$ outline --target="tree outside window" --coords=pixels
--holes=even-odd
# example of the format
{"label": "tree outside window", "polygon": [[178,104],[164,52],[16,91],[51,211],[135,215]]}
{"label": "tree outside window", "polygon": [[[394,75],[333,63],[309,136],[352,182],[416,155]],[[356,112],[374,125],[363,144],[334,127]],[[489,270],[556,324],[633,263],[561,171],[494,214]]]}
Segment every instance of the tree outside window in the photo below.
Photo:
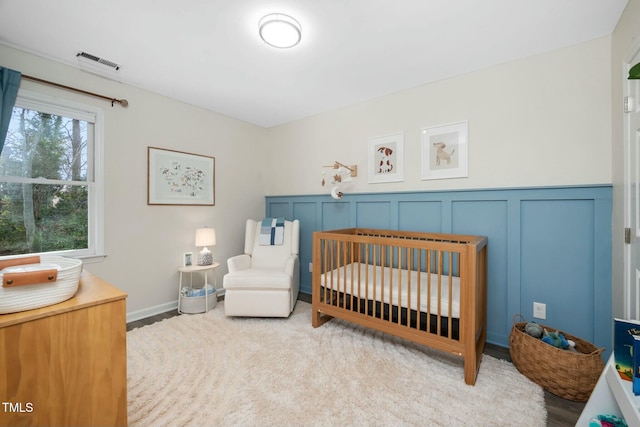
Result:
{"label": "tree outside window", "polygon": [[[0,256],[7,255],[69,251],[76,254],[95,252],[90,246],[94,218],[90,209],[92,194],[96,189],[94,180],[95,126],[94,121],[76,117],[72,114],[53,114],[54,108],[35,108],[21,105],[20,97],[14,108],[4,147],[0,156]],[[85,112],[82,116],[93,117]]]}

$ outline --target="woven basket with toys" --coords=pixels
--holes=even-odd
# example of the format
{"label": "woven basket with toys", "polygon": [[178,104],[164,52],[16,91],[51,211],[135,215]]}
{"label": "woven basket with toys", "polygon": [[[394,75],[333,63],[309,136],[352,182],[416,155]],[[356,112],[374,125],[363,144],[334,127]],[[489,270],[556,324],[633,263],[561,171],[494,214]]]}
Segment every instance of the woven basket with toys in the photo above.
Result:
{"label": "woven basket with toys", "polygon": [[550,327],[533,322],[526,322],[521,314],[514,317],[514,323],[509,340],[512,362],[521,373],[551,393],[569,400],[581,402],[586,402],[591,394],[604,367],[601,354],[604,350],[582,339]]}

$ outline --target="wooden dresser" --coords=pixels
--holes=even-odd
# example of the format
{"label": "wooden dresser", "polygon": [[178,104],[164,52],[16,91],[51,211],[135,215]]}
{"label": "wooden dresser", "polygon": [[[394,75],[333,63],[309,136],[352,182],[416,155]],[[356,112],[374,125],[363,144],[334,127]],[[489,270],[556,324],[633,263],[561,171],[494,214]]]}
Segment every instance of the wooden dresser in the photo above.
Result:
{"label": "wooden dresser", "polygon": [[0,315],[0,426],[127,426],[126,327],[126,294],[120,290],[88,272],[84,271],[81,276],[79,289],[75,296],[67,301],[39,309],[10,314]]}

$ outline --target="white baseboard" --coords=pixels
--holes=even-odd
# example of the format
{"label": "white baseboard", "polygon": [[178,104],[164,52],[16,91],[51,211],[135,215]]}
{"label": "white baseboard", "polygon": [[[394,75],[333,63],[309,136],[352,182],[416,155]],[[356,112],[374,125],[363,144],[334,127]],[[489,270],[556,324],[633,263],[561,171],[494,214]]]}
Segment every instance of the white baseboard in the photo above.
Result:
{"label": "white baseboard", "polygon": [[178,306],[178,300],[177,300],[147,308],[127,313],[126,318],[126,322],[128,323],[170,311],[177,310]]}
{"label": "white baseboard", "polygon": [[[126,315],[126,323],[128,323],[150,317],[159,314],[178,309],[178,300],[174,301],[170,302],[147,308],[128,313]],[[225,288],[215,290],[219,301],[224,297],[225,293]]]}

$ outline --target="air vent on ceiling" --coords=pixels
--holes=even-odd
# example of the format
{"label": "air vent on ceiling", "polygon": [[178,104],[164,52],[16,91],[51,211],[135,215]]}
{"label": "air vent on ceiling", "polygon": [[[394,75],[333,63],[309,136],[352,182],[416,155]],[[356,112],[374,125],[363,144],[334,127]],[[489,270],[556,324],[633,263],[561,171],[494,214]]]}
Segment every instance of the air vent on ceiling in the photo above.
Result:
{"label": "air vent on ceiling", "polygon": [[114,62],[97,56],[83,51],[77,53],[76,57],[77,57],[80,68],[86,71],[105,77],[119,81],[120,79],[119,73],[120,65]]}
{"label": "air vent on ceiling", "polygon": [[119,65],[113,62],[96,56],[88,53],[86,52],[79,52],[76,56],[82,57],[107,66],[116,69],[114,70],[119,70]]}

